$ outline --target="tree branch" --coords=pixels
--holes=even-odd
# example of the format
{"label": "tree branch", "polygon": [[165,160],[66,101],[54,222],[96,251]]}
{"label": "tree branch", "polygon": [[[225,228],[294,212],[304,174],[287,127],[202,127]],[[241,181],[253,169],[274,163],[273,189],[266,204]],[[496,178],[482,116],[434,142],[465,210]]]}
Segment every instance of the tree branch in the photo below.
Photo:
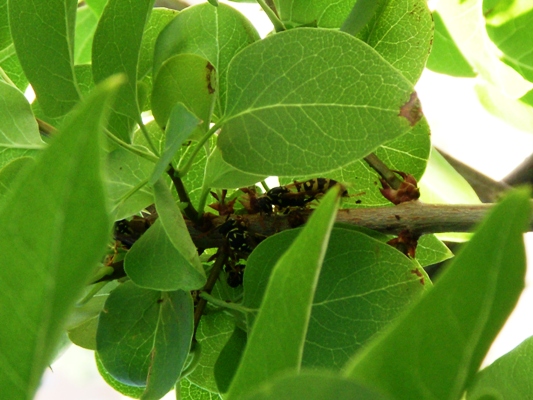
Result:
{"label": "tree branch", "polygon": [[[423,234],[453,232],[471,232],[476,224],[480,223],[494,204],[466,205],[452,205],[426,204],[414,201],[391,207],[379,207],[348,209],[342,209],[338,211],[336,222],[349,224],[364,227],[388,234],[398,234],[402,231],[407,230],[414,234]],[[266,215],[254,214],[241,216],[247,221],[249,233],[261,236],[269,236],[281,231],[294,227],[291,216],[280,214],[270,216]],[[197,247],[202,248],[221,247],[224,243],[224,237],[216,229],[207,233],[200,230],[191,222],[187,221],[189,231]],[[311,214],[312,210],[304,210],[299,212],[298,221],[303,224]],[[225,223],[227,216],[212,218],[213,226],[218,226]],[[533,215],[529,223],[529,230],[533,230]]]}

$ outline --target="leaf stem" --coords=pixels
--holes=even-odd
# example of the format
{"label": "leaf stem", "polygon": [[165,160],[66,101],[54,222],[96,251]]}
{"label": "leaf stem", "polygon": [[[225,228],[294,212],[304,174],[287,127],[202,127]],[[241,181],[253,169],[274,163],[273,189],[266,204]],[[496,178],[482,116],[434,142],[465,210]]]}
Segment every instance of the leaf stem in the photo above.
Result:
{"label": "leaf stem", "polygon": [[188,218],[195,223],[197,223],[199,219],[199,215],[197,211],[193,206],[187,191],[184,186],[183,182],[179,176],[178,176],[177,172],[171,164],[169,164],[169,167],[166,172],[170,177],[175,187],[179,197],[180,201],[187,204],[183,211]]}
{"label": "leaf stem", "polygon": [[213,296],[205,292],[200,292],[200,298],[204,299],[211,303],[220,307],[238,311],[244,313],[250,313],[257,312],[258,310],[245,307],[239,304],[224,301]]}
{"label": "leaf stem", "polygon": [[389,169],[387,165],[382,162],[374,153],[370,153],[368,156],[364,157],[364,159],[372,169],[373,169],[388,183],[390,187],[397,190],[400,186],[402,182],[396,175],[396,174]]}
{"label": "leaf stem", "polygon": [[276,32],[286,31],[286,28],[282,22],[279,18],[276,12],[267,4],[265,0],[257,0],[258,3],[266,14],[272,23],[274,27]]}
{"label": "leaf stem", "polygon": [[158,157],[151,153],[146,152],[136,147],[125,142],[118,138],[106,129],[105,130],[106,136],[121,147],[131,152],[152,162],[156,163],[159,159]]}
{"label": "leaf stem", "polygon": [[158,157],[160,156],[158,150],[155,146],[151,139],[148,131],[142,120],[141,116],[138,121],[139,127],[140,129],[143,134],[143,135],[149,146],[154,154]]}
{"label": "leaf stem", "polygon": [[[224,265],[228,257],[227,253],[223,249],[219,249],[216,259],[211,270],[205,286],[201,291],[210,294],[214,287],[216,283]],[[193,342],[195,342],[196,334],[201,317],[204,311],[207,304],[207,300],[203,298],[200,298],[196,307],[194,315],[194,327]]]}
{"label": "leaf stem", "polygon": [[182,177],[186,175],[192,166],[195,158],[204,145],[210,138],[219,128],[221,124],[219,122],[211,127],[203,137],[199,141],[193,151],[188,161],[185,166],[179,169],[178,174],[179,177]]}

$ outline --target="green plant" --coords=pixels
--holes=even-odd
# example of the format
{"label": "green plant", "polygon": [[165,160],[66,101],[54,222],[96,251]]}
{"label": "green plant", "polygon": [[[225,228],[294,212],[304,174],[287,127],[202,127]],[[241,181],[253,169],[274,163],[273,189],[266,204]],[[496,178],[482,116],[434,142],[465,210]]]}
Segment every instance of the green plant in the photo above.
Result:
{"label": "green plant", "polygon": [[[485,353],[517,301],[524,284],[525,262],[522,233],[531,227],[530,191],[521,188],[510,193],[481,221],[487,207],[420,204],[416,184],[427,166],[431,146],[428,126],[413,87],[425,67],[457,76],[480,76],[479,97],[492,112],[530,129],[532,62],[528,47],[532,12],[526,1],[443,1],[433,18],[424,0],[336,1],[259,1],[278,31],[261,40],[251,23],[231,7],[213,1],[180,11],[153,7],[154,1],[124,0],[58,1],[0,0],[0,169],[0,318],[0,386],[6,399],[32,398],[44,370],[66,340],[95,351],[99,371],[112,387],[135,398],[159,399],[176,386],[182,399],[325,399],[436,399],[481,398],[488,395],[517,398],[533,395],[524,375],[511,386],[506,379],[518,358],[528,368],[533,359],[529,341],[478,374]],[[434,233],[468,231],[478,221],[476,232],[434,286],[423,268],[453,256]],[[437,154],[434,160],[452,181],[472,190]],[[264,179],[276,175],[284,186],[268,192]],[[30,105],[22,93],[31,84],[37,99]],[[499,58],[485,44],[491,42],[504,54]],[[310,191],[299,183],[309,179]]]}

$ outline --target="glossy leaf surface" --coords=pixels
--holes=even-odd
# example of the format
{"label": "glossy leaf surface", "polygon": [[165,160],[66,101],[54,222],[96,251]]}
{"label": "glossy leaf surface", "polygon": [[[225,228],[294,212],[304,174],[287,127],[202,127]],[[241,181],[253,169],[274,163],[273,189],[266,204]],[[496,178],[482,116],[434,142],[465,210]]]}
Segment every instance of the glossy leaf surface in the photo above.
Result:
{"label": "glossy leaf surface", "polygon": [[495,208],[480,226],[471,240],[455,258],[432,290],[428,293],[384,334],[355,356],[345,369],[345,374],[360,382],[376,387],[400,399],[425,398],[458,399],[473,378],[493,340],[514,307],[524,286],[525,262],[522,234],[530,216],[529,191],[524,190],[512,192]]}
{"label": "glossy leaf surface", "polygon": [[[228,73],[229,86],[227,96],[228,107],[221,123],[223,127],[218,143],[225,161],[245,172],[269,175],[319,174],[347,165],[375,150],[378,146],[407,132],[411,125],[415,125],[421,116],[411,84],[394,68],[366,44],[346,34],[334,31],[302,28],[271,36],[244,49],[232,61]],[[380,81],[370,78],[376,74],[381,76]]]}
{"label": "glossy leaf surface", "polygon": [[0,268],[0,281],[4,287],[0,294],[0,318],[10,323],[2,324],[0,330],[0,346],[3,350],[0,362],[0,385],[6,398],[31,398],[40,381],[41,375],[50,362],[61,334],[67,315],[105,251],[110,225],[101,174],[99,138],[101,134],[110,97],[116,91],[119,81],[115,80],[104,82],[74,113],[47,150],[42,153],[35,165],[26,171],[23,182],[17,182],[2,209],[2,229],[0,233],[0,264],[11,268]]}

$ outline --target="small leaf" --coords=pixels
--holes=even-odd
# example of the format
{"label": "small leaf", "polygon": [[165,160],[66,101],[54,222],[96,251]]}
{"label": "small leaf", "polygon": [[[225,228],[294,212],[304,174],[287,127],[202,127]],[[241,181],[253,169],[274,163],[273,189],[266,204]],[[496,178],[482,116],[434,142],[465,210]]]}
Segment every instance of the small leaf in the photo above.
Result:
{"label": "small leaf", "polygon": [[135,243],[127,253],[124,266],[126,273],[134,283],[140,287],[157,290],[172,291],[177,289],[188,290],[195,290],[201,288],[205,283],[205,273],[201,273],[197,270],[184,258],[171,241],[166,233],[159,218]]}
{"label": "small leaf", "polygon": [[137,101],[138,96],[137,87],[137,70],[140,48],[145,24],[151,12],[154,0],[109,0],[99,21],[93,40],[92,62],[94,81],[98,82],[117,73],[125,73],[128,79],[127,83],[120,91],[111,116],[109,130],[125,142],[130,143],[131,130],[140,117],[139,107]]}
{"label": "small leaf", "polygon": [[[273,35],[244,49],[232,61],[228,71],[227,112],[220,122],[222,129],[218,143],[225,161],[243,171],[256,174],[290,176],[308,174],[320,174],[349,164],[373,151],[380,145],[406,133],[421,115],[417,114],[415,119],[403,118],[404,107],[415,110],[414,89],[403,76],[368,45],[342,32],[305,28],[301,28]],[[377,81],[373,78],[376,74],[382,77]],[[264,62],[265,58],[277,62]]]}
{"label": "small leaf", "polygon": [[0,81],[0,168],[16,158],[24,156],[32,156],[37,154],[37,150],[44,149],[44,144],[40,138],[38,127],[30,106],[23,94],[17,89],[7,83]]}
{"label": "small leaf", "polygon": [[104,367],[115,379],[129,386],[147,386],[141,398],[158,399],[171,390],[178,379],[188,354],[193,332],[193,304],[190,294],[182,291],[162,292],[139,288],[131,282],[126,282],[112,291],[107,300],[103,311],[100,315],[97,336],[97,351]]}
{"label": "small leaf", "polygon": [[221,154],[220,150],[217,146],[208,158],[205,170],[205,178],[206,186],[212,188],[218,188],[222,189],[227,188],[238,188],[252,185],[265,179],[268,176],[249,174],[236,169],[224,161]]}
{"label": "small leaf", "polygon": [[429,57],[427,61],[427,68],[438,73],[446,74],[457,77],[476,77],[476,73],[460,51],[446,27],[445,23],[439,13],[435,11],[432,15],[434,20],[435,30],[433,43]]}
{"label": "small leaf", "polygon": [[248,337],[248,342],[238,369],[229,390],[228,399],[237,398],[283,371],[299,371],[302,359],[302,351],[311,313],[312,302],[337,209],[339,201],[339,187],[334,187],[328,191],[300,234],[276,264],[274,268],[252,331]]}
{"label": "small leaf", "polygon": [[189,7],[179,13],[173,21],[169,23],[159,36],[155,47],[154,60],[154,77],[164,62],[175,55],[188,53],[197,55],[207,59],[217,72],[218,79],[217,98],[217,115],[221,116],[226,98],[226,79],[228,64],[239,51],[259,39],[259,35],[251,23],[240,13],[226,4],[220,4],[217,8],[205,3]]}
{"label": "small leaf", "polygon": [[114,78],[101,84],[85,102],[75,109],[50,146],[41,155],[34,166],[25,171],[23,182],[19,182],[0,212],[3,227],[0,231],[0,264],[10,268],[0,268],[0,280],[4,289],[0,292],[0,319],[10,322],[0,326],[0,346],[3,350],[0,365],[0,387],[5,398],[32,398],[42,374],[50,361],[61,334],[67,315],[105,251],[111,225],[108,214],[101,174],[99,137],[102,133],[107,107],[112,94],[116,92],[120,79]]}
{"label": "small leaf", "polygon": [[431,290],[384,334],[356,355],[346,366],[345,374],[359,382],[377,387],[399,399],[427,398],[454,399],[460,398],[463,392],[474,376],[492,342],[515,305],[524,286],[525,260],[522,234],[531,215],[528,190],[519,190],[511,193],[494,209],[480,226],[471,240],[455,258]]}
{"label": "small leaf", "polygon": [[[205,280],[205,275],[203,267],[199,258],[197,249],[191,238],[181,212],[174,199],[167,185],[162,180],[158,180],[154,185],[155,204],[159,215],[159,218],[168,237],[175,247],[189,264],[187,267],[192,268]],[[198,289],[198,287],[190,289]]]}
{"label": "small leaf", "polygon": [[289,374],[279,377],[266,383],[255,390],[242,397],[243,400],[291,400],[295,399],[316,400],[332,399],[339,400],[385,400],[393,398],[386,396],[343,377],[337,376],[326,370],[327,371],[306,371],[299,374]]}
{"label": "small leaf", "polygon": [[533,337],[530,337],[515,348],[495,361],[476,375],[473,384],[469,387],[466,399],[471,400],[492,398],[505,399],[525,399],[533,397],[533,391],[530,378],[533,372]]}
{"label": "small leaf", "polygon": [[180,147],[196,128],[201,121],[181,103],[177,103],[173,107],[170,113],[170,118],[166,129],[165,142],[165,148],[154,168],[154,170],[148,184],[153,185],[159,179],[168,167]]}
{"label": "small leaf", "polygon": [[46,114],[52,117],[57,117],[65,114],[80,100],[73,69],[73,47],[77,0],[53,1],[18,0],[9,2],[9,17],[12,38],[22,67],[35,92],[38,99]]}
{"label": "small leaf", "polygon": [[177,103],[182,103],[195,115],[203,121],[202,125],[195,135],[197,138],[209,128],[215,89],[215,72],[211,63],[204,58],[193,54],[180,54],[169,59],[161,66],[155,80],[152,95],[152,111],[155,119],[162,128],[166,127],[173,108]]}

